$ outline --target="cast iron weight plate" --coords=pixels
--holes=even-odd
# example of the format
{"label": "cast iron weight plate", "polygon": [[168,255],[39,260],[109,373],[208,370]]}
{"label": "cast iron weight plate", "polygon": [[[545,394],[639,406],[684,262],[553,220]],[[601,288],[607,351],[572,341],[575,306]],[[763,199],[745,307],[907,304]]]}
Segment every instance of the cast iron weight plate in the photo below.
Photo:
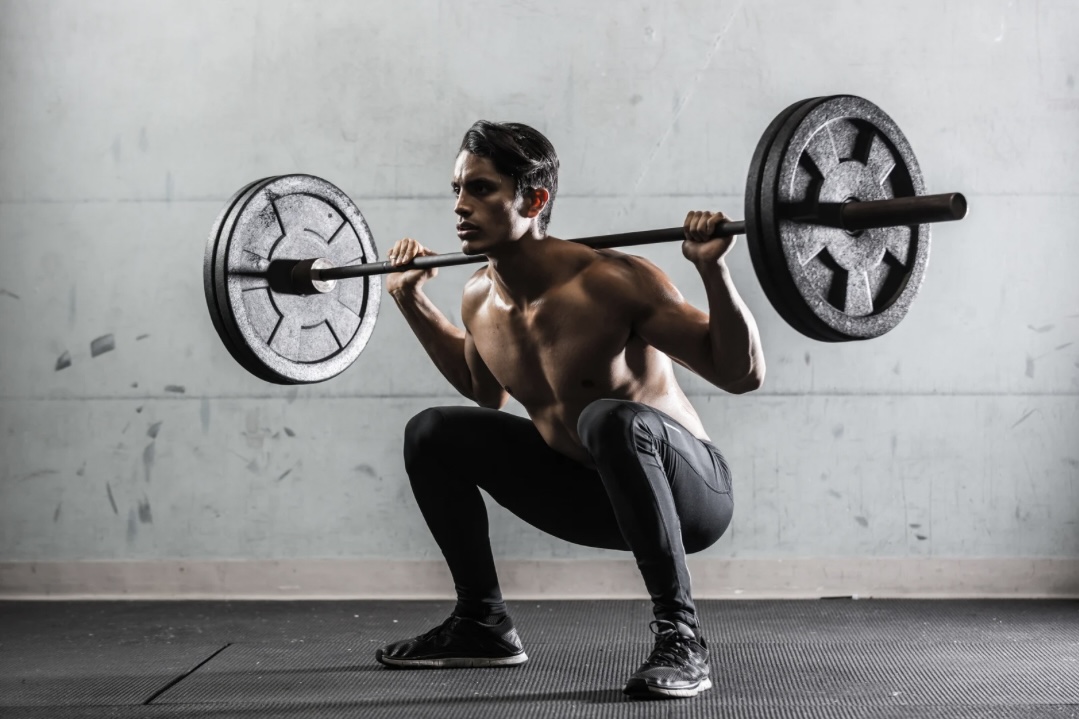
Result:
{"label": "cast iron weight plate", "polygon": [[798,319],[790,324],[810,338],[831,341],[861,340],[880,336],[900,323],[920,288],[926,269],[930,246],[929,224],[869,229],[857,232],[797,221],[796,217],[821,214],[823,208],[854,200],[867,201],[925,194],[924,180],[911,146],[893,120],[872,102],[850,95],[811,100],[796,108],[777,131],[762,170],[759,241],[783,310]]}
{"label": "cast iron weight plate", "polygon": [[337,284],[330,293],[305,296],[279,292],[270,287],[269,272],[272,261],[324,257],[337,266],[375,261],[377,253],[371,234],[357,206],[340,190],[325,180],[307,175],[290,175],[265,179],[244,189],[225,213],[213,247],[207,250],[208,279],[207,298],[220,335],[240,364],[259,377],[278,384],[311,383],[327,380],[345,370],[361,354],[374,328],[381,299],[381,276]]}

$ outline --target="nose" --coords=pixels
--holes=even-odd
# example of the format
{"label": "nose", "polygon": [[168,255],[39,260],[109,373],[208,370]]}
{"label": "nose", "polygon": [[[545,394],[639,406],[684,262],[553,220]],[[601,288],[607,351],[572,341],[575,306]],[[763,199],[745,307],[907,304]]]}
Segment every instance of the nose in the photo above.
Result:
{"label": "nose", "polygon": [[472,214],[472,210],[466,201],[466,197],[464,191],[457,196],[454,211],[456,214],[462,218],[467,218]]}

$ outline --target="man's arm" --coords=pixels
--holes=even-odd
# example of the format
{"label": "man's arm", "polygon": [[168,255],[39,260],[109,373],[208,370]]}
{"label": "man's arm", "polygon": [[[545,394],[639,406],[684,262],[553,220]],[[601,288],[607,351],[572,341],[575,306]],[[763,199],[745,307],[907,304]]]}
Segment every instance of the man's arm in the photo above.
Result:
{"label": "man's arm", "polygon": [[722,260],[698,267],[706,288],[709,304],[708,314],[689,304],[670,280],[659,268],[644,258],[628,256],[632,271],[623,283],[623,291],[635,299],[633,330],[648,343],[714,385],[731,393],[744,393],[761,387],[765,372],[764,358],[755,321],[739,295]]}
{"label": "man's arm", "polygon": [[[499,408],[505,404],[506,398],[504,391],[479,356],[468,332],[455,326],[422,291],[422,283],[437,274],[437,269],[423,271],[416,270],[390,275],[387,281],[388,291],[423,347],[438,369],[459,393],[485,407]],[[406,238],[395,245],[388,255],[395,264],[405,264],[417,256],[426,256],[436,254]],[[482,269],[476,273],[466,285],[462,308],[462,315],[466,325],[475,293],[469,293]]]}
{"label": "man's arm", "polygon": [[467,398],[474,400],[471,373],[465,358],[465,332],[451,323],[426,295],[418,287],[398,289],[389,293],[394,300],[422,346],[435,365],[457,391]]}
{"label": "man's arm", "polygon": [[709,306],[707,315],[688,304],[663,272],[643,258],[627,256],[633,269],[631,281],[635,284],[638,301],[634,330],[650,344],[715,385],[732,393],[744,393],[761,387],[765,374],[765,363],[758,330],[754,319],[735,288],[724,259],[735,243],[735,237],[712,238],[712,233],[717,224],[727,219],[722,213],[693,211],[688,214],[684,223],[686,238],[682,248],[684,256],[694,263],[705,285]]}

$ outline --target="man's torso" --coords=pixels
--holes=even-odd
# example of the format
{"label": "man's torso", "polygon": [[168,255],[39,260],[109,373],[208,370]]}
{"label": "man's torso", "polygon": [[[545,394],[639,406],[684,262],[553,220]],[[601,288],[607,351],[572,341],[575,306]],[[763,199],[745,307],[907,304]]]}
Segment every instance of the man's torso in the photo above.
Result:
{"label": "man's torso", "polygon": [[491,269],[475,274],[466,291],[477,293],[480,299],[465,321],[478,352],[497,381],[524,407],[550,447],[589,465],[591,459],[581,445],[576,428],[579,415],[588,404],[600,398],[622,399],[644,403],[670,415],[698,438],[708,439],[699,418],[675,379],[671,359],[650,346],[632,331],[635,309],[632,293],[632,270],[625,255],[616,252],[587,250],[580,268],[565,281],[546,289],[541,296],[521,308],[505,300],[489,276]]}

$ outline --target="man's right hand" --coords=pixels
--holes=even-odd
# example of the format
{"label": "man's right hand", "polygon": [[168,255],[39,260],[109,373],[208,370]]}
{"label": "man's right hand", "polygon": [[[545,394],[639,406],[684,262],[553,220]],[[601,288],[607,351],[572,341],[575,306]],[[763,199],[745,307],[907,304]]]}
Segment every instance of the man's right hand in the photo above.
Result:
{"label": "man's right hand", "polygon": [[[401,291],[412,291],[418,289],[428,280],[436,276],[438,272],[437,268],[409,270],[402,272],[392,272],[386,275],[386,283],[387,291],[391,294]],[[387,258],[393,266],[407,265],[417,256],[433,256],[437,254],[410,238],[404,238],[395,243],[387,254]]]}

